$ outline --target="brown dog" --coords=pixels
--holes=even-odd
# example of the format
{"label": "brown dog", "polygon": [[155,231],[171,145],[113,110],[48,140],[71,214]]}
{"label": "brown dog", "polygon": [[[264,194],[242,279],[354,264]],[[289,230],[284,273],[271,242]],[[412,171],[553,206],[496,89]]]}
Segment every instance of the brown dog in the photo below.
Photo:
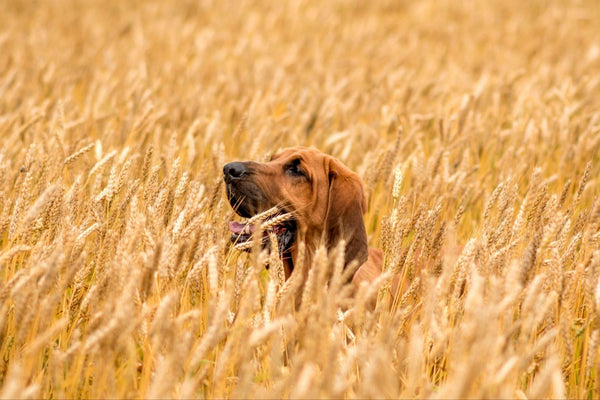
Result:
{"label": "brown dog", "polygon": [[[263,163],[250,161],[227,163],[223,169],[228,200],[233,208],[239,215],[248,218],[276,206],[293,215],[293,219],[282,223],[272,228],[272,232],[277,234],[280,255],[284,263],[285,279],[289,278],[296,266],[298,253],[297,242],[301,240],[305,242],[308,255],[313,254],[320,244],[324,244],[328,250],[334,249],[342,238],[346,242],[345,268],[355,260],[360,266],[352,280],[356,285],[362,281],[372,281],[381,274],[382,255],[380,249],[368,249],[366,228],[362,219],[367,207],[361,179],[338,160],[313,148],[295,147],[286,149],[274,155],[269,162]],[[244,225],[232,221],[230,228],[233,242],[240,243],[250,239],[250,235],[245,233]]]}

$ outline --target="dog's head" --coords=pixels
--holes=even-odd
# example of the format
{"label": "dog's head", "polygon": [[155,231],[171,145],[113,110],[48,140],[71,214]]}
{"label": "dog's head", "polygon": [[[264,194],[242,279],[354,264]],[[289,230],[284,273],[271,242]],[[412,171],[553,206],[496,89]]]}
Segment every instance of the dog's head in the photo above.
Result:
{"label": "dog's head", "polygon": [[[338,160],[315,149],[300,147],[286,149],[274,155],[270,161],[265,163],[249,161],[227,163],[223,169],[228,200],[233,208],[240,216],[248,218],[276,206],[284,212],[293,214],[293,219],[271,228],[277,234],[281,255],[288,254],[296,242],[299,231],[308,243],[318,243],[322,241],[330,249],[336,246],[342,238],[346,243],[345,265],[355,260],[360,264],[364,263],[368,256],[367,236],[362,216],[366,210],[366,202],[362,182],[359,177]],[[238,242],[249,240],[250,236],[242,224],[232,222],[230,226],[233,241]]]}

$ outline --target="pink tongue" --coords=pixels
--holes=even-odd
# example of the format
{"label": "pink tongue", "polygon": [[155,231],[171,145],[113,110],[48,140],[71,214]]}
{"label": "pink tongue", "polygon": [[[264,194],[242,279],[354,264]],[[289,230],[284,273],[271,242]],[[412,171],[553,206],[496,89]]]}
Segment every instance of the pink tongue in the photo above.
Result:
{"label": "pink tongue", "polygon": [[[243,231],[246,226],[245,224],[242,224],[236,221],[232,221],[230,222],[229,223],[229,227],[230,231],[234,233],[239,234]],[[253,232],[253,226],[250,226],[250,232]]]}

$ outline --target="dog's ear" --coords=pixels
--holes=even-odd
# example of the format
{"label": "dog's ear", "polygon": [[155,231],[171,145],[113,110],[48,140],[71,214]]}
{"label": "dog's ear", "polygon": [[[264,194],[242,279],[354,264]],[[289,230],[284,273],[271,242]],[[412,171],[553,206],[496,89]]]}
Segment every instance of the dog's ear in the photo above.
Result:
{"label": "dog's ear", "polygon": [[333,249],[342,238],[346,241],[345,262],[345,268],[353,261],[357,261],[360,265],[367,261],[368,255],[367,235],[362,215],[366,212],[366,201],[362,181],[358,176],[333,157],[328,157],[328,166],[329,190],[325,225],[326,245],[329,250]]}

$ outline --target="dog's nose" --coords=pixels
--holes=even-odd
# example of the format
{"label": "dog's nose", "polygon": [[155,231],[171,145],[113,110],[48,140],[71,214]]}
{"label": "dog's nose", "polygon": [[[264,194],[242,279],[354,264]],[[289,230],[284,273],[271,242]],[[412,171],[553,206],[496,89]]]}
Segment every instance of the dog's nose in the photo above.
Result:
{"label": "dog's nose", "polygon": [[248,170],[244,162],[232,162],[227,164],[223,168],[223,172],[226,179],[237,179],[242,177],[248,173]]}

